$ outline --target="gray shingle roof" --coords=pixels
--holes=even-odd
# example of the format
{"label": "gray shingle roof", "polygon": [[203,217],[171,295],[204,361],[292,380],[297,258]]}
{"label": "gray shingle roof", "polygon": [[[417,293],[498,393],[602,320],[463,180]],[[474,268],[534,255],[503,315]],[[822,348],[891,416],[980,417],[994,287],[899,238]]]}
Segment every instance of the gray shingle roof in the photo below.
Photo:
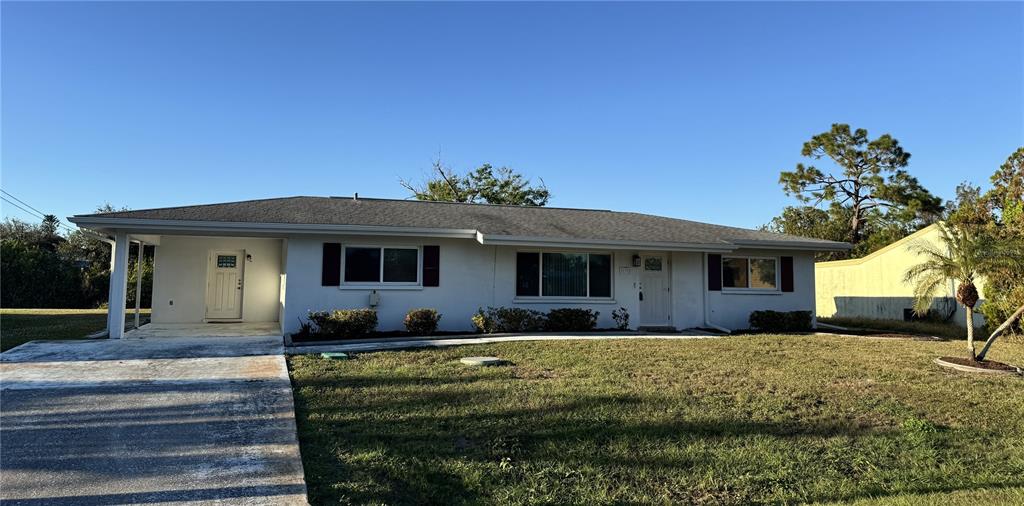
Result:
{"label": "gray shingle roof", "polygon": [[119,218],[137,220],[161,220],[279,224],[358,225],[384,227],[403,227],[476,230],[486,235],[543,238],[548,239],[626,241],[649,243],[731,244],[738,242],[779,243],[797,243],[829,249],[844,248],[842,243],[630,212],[619,212],[604,210],[509,206],[363,198],[300,196],[214,204],[137,210],[77,216],[73,218]]}

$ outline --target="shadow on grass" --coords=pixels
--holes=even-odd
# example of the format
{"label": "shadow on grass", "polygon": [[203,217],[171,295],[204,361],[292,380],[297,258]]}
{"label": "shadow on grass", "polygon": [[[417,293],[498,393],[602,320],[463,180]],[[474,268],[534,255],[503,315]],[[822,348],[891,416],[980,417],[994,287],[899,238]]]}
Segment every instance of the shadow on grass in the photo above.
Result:
{"label": "shadow on grass", "polygon": [[[769,453],[807,444],[821,450],[822,441],[838,439],[852,443],[867,438],[896,455],[917,450],[896,427],[870,427],[834,417],[830,419],[762,421],[722,416],[668,415],[679,399],[633,395],[585,395],[541,403],[513,387],[493,391],[489,384],[516,380],[498,376],[432,377],[383,377],[354,375],[332,380],[297,380],[295,386],[299,433],[312,503],[365,502],[397,504],[502,502],[494,492],[533,494],[519,482],[536,483],[573,494],[595,482],[570,484],[556,474],[585,469],[600,479],[617,475],[625,488],[662,487],[652,475],[678,482],[716,468],[730,451],[763,444],[766,462],[742,462],[746,479],[780,455]],[[798,478],[792,483],[765,483],[764,488],[792,486],[792,501],[838,501],[894,494],[880,487],[866,486],[853,493],[835,491],[823,494],[807,492]],[[716,478],[722,494],[715,502],[740,503],[765,501],[764,489],[729,490],[728,472]],[[953,486],[931,486],[927,483],[902,485],[904,493],[927,493],[966,489]],[[678,450],[697,443],[723,452],[697,455]],[[853,464],[838,461],[829,471],[853,473]],[[1022,486],[1022,481],[980,485],[976,488]],[[684,490],[669,502],[697,501]],[[644,497],[655,501],[663,490]],[[941,429],[932,438],[947,437]]]}

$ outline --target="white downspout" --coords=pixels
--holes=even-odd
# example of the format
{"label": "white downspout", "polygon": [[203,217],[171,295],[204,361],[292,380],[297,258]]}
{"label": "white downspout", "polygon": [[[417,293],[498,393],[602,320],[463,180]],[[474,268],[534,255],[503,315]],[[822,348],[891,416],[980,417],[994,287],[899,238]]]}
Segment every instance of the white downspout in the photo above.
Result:
{"label": "white downspout", "polygon": [[702,253],[703,286],[701,288],[703,296],[703,302],[704,324],[705,326],[722,332],[728,334],[732,332],[731,330],[713,323],[710,321],[708,307],[708,278],[707,257],[707,253]]}
{"label": "white downspout", "polygon": [[142,241],[138,241],[136,282],[135,293],[135,301],[134,328],[138,329],[140,326],[141,292],[142,288],[143,260],[144,244]]}

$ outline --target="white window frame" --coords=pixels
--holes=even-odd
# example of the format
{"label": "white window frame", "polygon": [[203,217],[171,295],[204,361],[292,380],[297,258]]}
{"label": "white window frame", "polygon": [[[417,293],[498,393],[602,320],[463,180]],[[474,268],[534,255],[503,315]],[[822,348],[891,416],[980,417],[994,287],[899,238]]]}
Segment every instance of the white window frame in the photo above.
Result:
{"label": "white window frame", "polygon": [[[514,278],[517,282],[513,284],[515,294],[515,285],[518,281],[518,253],[538,253],[538,296],[524,296],[514,295],[514,301],[542,301],[546,302],[567,301],[600,301],[604,302],[614,301],[615,289],[615,256],[613,252],[607,251],[575,250],[525,249],[516,251],[514,270]],[[587,296],[570,296],[544,295],[543,271],[543,259],[545,253],[554,254],[564,254],[587,255]],[[594,297],[590,296],[590,255],[608,255],[610,260],[610,292],[608,296]]]}
{"label": "white window frame", "polygon": [[[781,276],[780,269],[781,264],[780,257],[774,256],[769,256],[723,255],[720,276],[722,283],[722,291],[731,292],[780,293]],[[752,273],[752,264],[751,260],[772,260],[775,264],[775,287],[771,288],[751,287]],[[747,260],[747,287],[728,287],[724,285],[724,273],[725,263],[727,259],[743,259]]]}
{"label": "white window frame", "polygon": [[[377,245],[343,244],[341,255],[341,280],[340,287],[345,288],[417,287],[422,287],[422,273],[423,259],[422,246],[410,245]],[[359,249],[380,249],[380,258],[378,276],[378,282],[349,282],[345,280],[345,274],[347,251],[348,248]],[[417,254],[416,278],[415,282],[384,282],[384,249],[397,249],[416,250]]]}

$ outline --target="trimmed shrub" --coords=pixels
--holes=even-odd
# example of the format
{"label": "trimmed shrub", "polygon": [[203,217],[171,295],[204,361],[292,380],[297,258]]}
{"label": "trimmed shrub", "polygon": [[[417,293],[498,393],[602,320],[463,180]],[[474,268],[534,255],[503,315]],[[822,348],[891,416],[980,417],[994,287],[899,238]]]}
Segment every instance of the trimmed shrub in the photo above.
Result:
{"label": "trimmed shrub", "polygon": [[376,329],[378,322],[376,310],[372,309],[353,309],[349,310],[342,310],[309,312],[308,319],[316,328],[315,333],[319,336],[345,338],[358,338],[367,336]]}
{"label": "trimmed shrub", "polygon": [[547,315],[545,329],[554,332],[584,332],[593,330],[597,324],[597,319],[599,312],[581,308],[559,308],[550,310]]}
{"label": "trimmed shrub", "polygon": [[807,331],[811,330],[812,315],[810,311],[800,311],[782,312],[766,310],[752,312],[749,317],[749,323],[752,329],[765,332],[794,332]]}
{"label": "trimmed shrub", "polygon": [[519,308],[497,307],[488,307],[486,311],[481,308],[472,318],[472,322],[477,330],[484,333],[506,333],[535,332],[544,330],[546,319],[544,313],[534,310]]}
{"label": "trimmed shrub", "polygon": [[439,321],[441,317],[437,310],[428,308],[411,309],[406,315],[404,319],[404,325],[408,332],[417,335],[429,335],[434,333],[437,329]]}
{"label": "trimmed shrub", "polygon": [[629,326],[629,322],[630,316],[627,309],[624,306],[612,311],[612,317],[616,324],[616,328],[619,330],[628,330]]}

